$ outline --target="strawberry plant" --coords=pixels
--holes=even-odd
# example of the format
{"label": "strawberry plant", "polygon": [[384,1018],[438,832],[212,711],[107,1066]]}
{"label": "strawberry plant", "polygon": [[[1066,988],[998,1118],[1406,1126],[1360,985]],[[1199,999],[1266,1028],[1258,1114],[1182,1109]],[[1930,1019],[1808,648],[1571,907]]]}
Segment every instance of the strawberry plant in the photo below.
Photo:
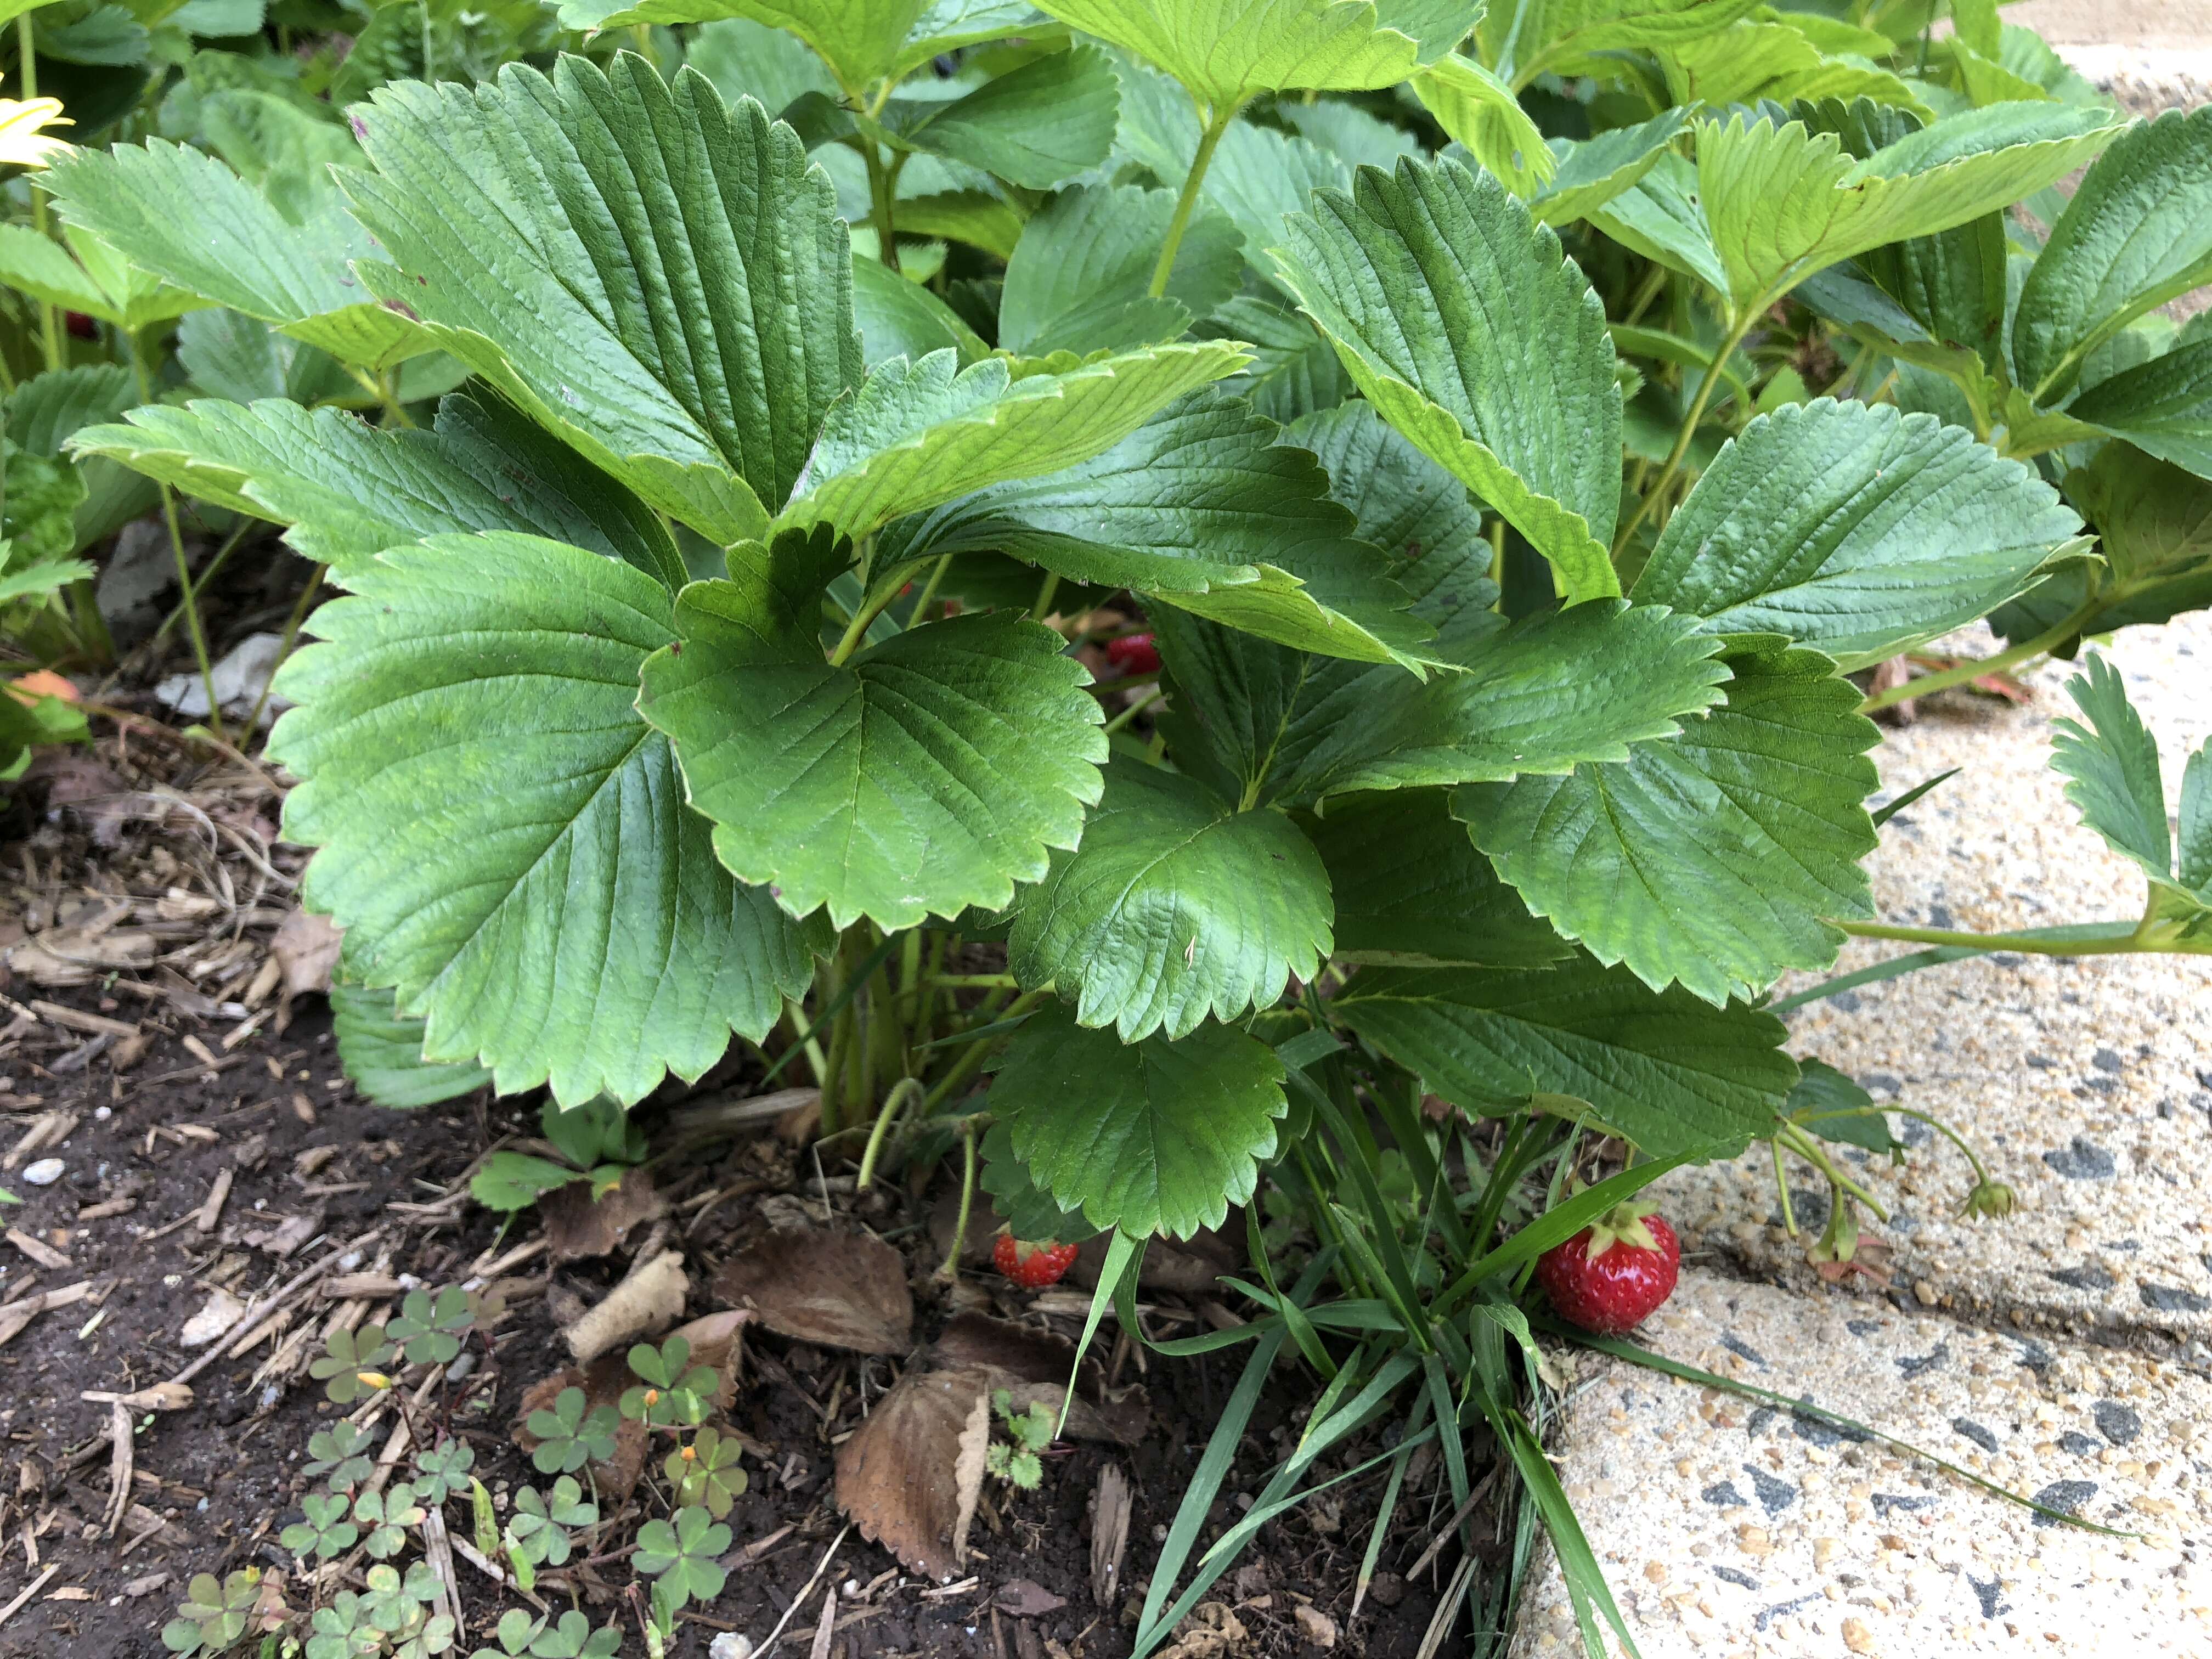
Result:
{"label": "strawberry plant", "polygon": [[[1267,1188],[1307,1229],[1297,1275],[1253,1239],[1262,1316],[1208,1346],[1292,1344],[1330,1389],[1249,1528],[1297,1498],[1315,1456],[1389,1408],[1440,1445],[1464,1502],[1463,1422],[1487,1421],[1565,1561],[1589,1644],[1619,1619],[1543,1455],[1528,1284],[1537,1264],[1668,1169],[1769,1143],[1831,1185],[1825,1259],[1848,1258],[1866,1194],[1830,1148],[1893,1145],[1880,1112],[1784,1050],[1782,976],[1825,971],[1853,934],[1928,945],[1882,973],[1980,950],[2204,951],[2204,792],[2189,785],[2177,854],[2139,726],[2094,667],[2061,758],[2089,821],[2147,874],[2143,916],[1989,937],[1881,921],[1869,897],[1876,710],[2212,599],[2210,335],[2155,309],[2212,275],[2212,113],[2129,124],[1986,4],[1778,13],[1734,1],[1279,5],[1079,0],[1007,7],[567,0],[563,27],[640,32],[497,70],[473,28],[549,46],[524,19],[428,9],[420,41],[381,43],[398,78],[332,72],[287,160],[236,139],[210,80],[141,141],[55,155],[52,294],[129,337],[140,406],[70,428],[64,450],[283,532],[339,588],[280,678],[287,835],[317,849],[303,896],[343,927],[340,1047],[378,1097],[416,1105],[477,1087],[547,1091],[548,1157],[502,1152],[477,1190],[502,1208],[635,1160],[620,1111],[746,1043],[820,1087],[823,1152],[878,1166],[950,1156],[1023,1240],[1108,1243],[1097,1306],[1131,1293],[1144,1241],[1226,1225]],[[641,1551],[659,1630],[714,1578],[710,1504],[686,1501]],[[316,1362],[336,1399],[388,1385],[378,1365],[446,1344],[435,1304]],[[678,1439],[704,1395],[682,1355],[641,1348],[625,1411]],[[1987,617],[2004,648],[1871,695],[1854,677]],[[556,1504],[602,1429],[574,1401],[540,1413]],[[1194,1537],[1177,1523],[1139,1643],[1161,1643]],[[566,1536],[538,1498],[506,1544],[520,1573]],[[281,375],[225,374],[217,319]],[[175,316],[181,387],[154,396],[159,337]],[[2010,1207],[1976,1163],[1970,1211]]]}

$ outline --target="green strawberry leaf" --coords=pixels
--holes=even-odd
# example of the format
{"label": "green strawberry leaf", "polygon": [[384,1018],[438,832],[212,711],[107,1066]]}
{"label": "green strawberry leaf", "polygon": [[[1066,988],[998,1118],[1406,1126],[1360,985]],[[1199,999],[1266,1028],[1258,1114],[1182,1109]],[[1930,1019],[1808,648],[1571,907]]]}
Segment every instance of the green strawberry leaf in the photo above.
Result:
{"label": "green strawberry leaf", "polygon": [[2016,380],[2039,404],[2056,403],[2071,386],[2090,353],[2138,315],[2212,279],[2212,107],[2168,112],[2155,121],[2136,124],[2118,137],[2076,189],[2021,288],[2011,337]]}
{"label": "green strawberry leaf", "polygon": [[714,846],[723,864],[799,916],[825,906],[840,930],[862,915],[887,928],[1010,902],[1016,882],[1042,878],[1050,848],[1076,845],[1085,805],[1097,799],[1105,747],[1097,707],[1057,634],[1012,613],[968,616],[898,634],[836,666],[825,661],[816,634],[814,587],[806,584],[803,617],[777,611],[757,582],[713,581],[688,587],[677,607],[681,647],[659,652],[646,665],[641,709],[681,757],[690,806],[713,822]]}
{"label": "green strawberry leaf", "polygon": [[[1179,697],[1164,727],[1179,766],[1206,779],[1226,799],[1304,803],[1344,793],[1504,780],[1527,773],[1565,772],[1584,760],[1626,757],[1631,744],[1674,734],[1680,717],[1711,707],[1727,672],[1715,658],[1721,641],[1698,636],[1695,618],[1613,600],[1542,613],[1512,624],[1470,605],[1449,620],[1438,646],[1460,669],[1421,683],[1396,667],[1366,668],[1299,653],[1166,613],[1153,617]],[[1617,672],[1594,679],[1589,663],[1609,661]]]}
{"label": "green strawberry leaf", "polygon": [[[2098,574],[2095,610],[2087,626],[2100,633],[2132,624],[2160,623],[2185,611],[2212,605],[2212,483],[2148,456],[2124,443],[2108,443],[2065,479],[2068,495],[2097,527],[2104,568]],[[2026,641],[2079,614],[2088,596],[2087,572],[2077,569],[2057,573],[1990,618],[1994,628],[2010,641]]]}
{"label": "green strawberry leaf", "polygon": [[776,521],[775,532],[825,526],[855,540],[908,514],[924,511],[992,484],[1049,474],[1088,460],[1131,434],[1178,396],[1237,372],[1245,360],[1232,346],[1211,343],[1161,347],[1093,360],[1065,371],[1012,374],[1006,360],[995,356],[960,369],[954,351],[940,350],[914,362],[895,358],[879,365],[853,396],[833,405],[793,500]]}
{"label": "green strawberry leaf", "polygon": [[1679,989],[1654,992],[1626,971],[1581,958],[1547,969],[1365,969],[1331,1002],[1332,1011],[1358,1033],[1420,1075],[1425,1089],[1478,1113],[1524,1103],[1534,1092],[1587,1100],[1601,1122],[1623,1133],[1651,1158],[1689,1152],[1724,1158],[1769,1129],[1796,1077],[1796,1066],[1780,1047],[1787,1032],[1778,1018],[1737,1004],[1711,1007]]}
{"label": "green strawberry leaf", "polygon": [[1007,261],[999,316],[999,342],[1009,350],[1041,357],[1061,349],[1082,353],[1135,348],[1178,337],[1194,316],[1208,315],[1235,294],[1243,273],[1243,254],[1236,226],[1210,205],[1197,212],[1187,227],[1170,283],[1160,297],[1149,295],[1149,282],[1177,203],[1175,191],[1133,185],[1087,185],[1064,191],[1028,221]]}
{"label": "green strawberry leaf", "polygon": [[490,1070],[469,1062],[429,1062],[422,1059],[424,1021],[397,1015],[392,991],[333,981],[330,992],[333,1033],[346,1075],[365,1097],[388,1109],[408,1109],[432,1104],[471,1092],[493,1080]]}
{"label": "green strawberry leaf", "polygon": [[2064,412],[2073,419],[2094,426],[2157,458],[2206,479],[2212,479],[2212,335],[2183,343],[2171,351],[2098,381],[2069,404]]}
{"label": "green strawberry leaf", "polygon": [[1208,1023],[1178,1041],[1158,1036],[1126,1045],[1111,1031],[1086,1029],[1063,1008],[1051,1008],[1034,1016],[1013,1037],[989,1092],[990,1109],[1011,1126],[1011,1149],[1039,1186],[1100,1229],[1187,1237],[1224,1221],[1231,1206],[1246,1202],[1256,1189],[1259,1162],[1277,1150],[1275,1121],[1285,1111],[1283,1066],[1267,1046],[1231,1028]]}
{"label": "green strawberry leaf", "polygon": [[1289,221],[1286,248],[1274,256],[1284,282],[1334,344],[1353,380],[1392,425],[1492,506],[1551,561],[1563,594],[1571,601],[1619,593],[1606,545],[1618,510],[1620,404],[1602,305],[1553,234],[1494,179],[1450,161],[1429,166],[1406,160],[1393,176],[1363,169],[1352,192],[1318,191],[1311,213]]}
{"label": "green strawberry leaf", "polygon": [[1255,9],[1224,0],[1050,0],[1042,9],[1073,27],[1131,51],[1174,76],[1218,118],[1224,118],[1259,93],[1288,89],[1356,89],[1392,87],[1456,44],[1482,14],[1479,0],[1301,0]]}
{"label": "green strawberry leaf", "polygon": [[1602,207],[1638,184],[1671,153],[1670,145],[1691,124],[1687,111],[1672,108],[1638,125],[1613,129],[1585,140],[1554,139],[1548,141],[1554,161],[1548,182],[1528,198],[1532,215],[1540,222],[1556,227],[1591,217]]}
{"label": "green strawberry leaf", "polygon": [[812,935],[790,924],[765,892],[733,884],[712,856],[708,825],[685,809],[672,750],[634,708],[640,666],[674,635],[669,595],[632,568],[561,544],[507,534],[436,538],[358,569],[349,580],[356,596],[325,605],[313,619],[323,641],[295,655],[279,685],[299,706],[283,718],[270,748],[301,780],[285,805],[288,835],[320,848],[302,896],[346,928],[345,973],[363,984],[394,986],[399,1009],[424,1017],[426,1058],[488,1063],[505,1091],[550,1082],[558,1100],[642,1097],[669,1072],[694,1078],[720,1057],[732,1030],[760,1036],[811,980]]}
{"label": "green strawberry leaf", "polygon": [[1444,790],[1413,789],[1332,798],[1322,814],[1301,820],[1327,870],[1334,900],[1337,961],[1407,966],[1544,966],[1570,957],[1571,950],[1497,873],[1462,823],[1452,818]]}
{"label": "green strawberry leaf", "polygon": [[1277,1001],[1289,976],[1310,981],[1331,951],[1329,882],[1321,860],[1287,817],[1269,807],[1240,811],[1189,777],[1125,759],[1106,769],[1104,794],[1090,814],[1078,850],[1054,854],[1048,875],[1017,902],[1009,946],[1009,965],[1024,985],[1056,984],[1064,997],[1073,994],[1083,1026],[1113,1025],[1125,1043],[1158,1032],[1181,1039],[1210,1017],[1226,1020]]}
{"label": "green strawberry leaf", "polygon": [[2188,823],[2183,839],[2189,872],[2177,879],[2157,743],[2129,700],[2120,674],[2101,653],[2088,655],[2082,672],[2069,681],[2066,689],[2083,718],[2054,720],[2052,769],[2069,780],[2064,791],[2087,827],[2142,870],[2154,887],[2167,890],[2188,909],[2212,907],[2212,882],[2206,879],[2203,822],[2206,763],[2203,751],[2191,758],[2185,783]]}
{"label": "green strawberry leaf", "polygon": [[1355,538],[1352,515],[1329,499],[1330,477],[1248,404],[1212,387],[1188,395],[1112,448],[1086,462],[1032,481],[995,486],[909,522],[886,541],[896,557],[991,550],[1033,562],[1072,580],[1130,590],[1297,648],[1367,661],[1423,662],[1431,629],[1407,613],[1413,596],[1392,580],[1389,558]]}
{"label": "green strawberry leaf", "polygon": [[1475,841],[1533,909],[1607,965],[1620,962],[1655,989],[1674,981],[1712,1004],[1764,991],[1786,968],[1825,968],[1844,938],[1829,918],[1871,915],[1869,885],[1858,862],[1878,840],[1862,803],[1879,782],[1867,755],[1879,731],[1856,710],[1860,695],[1825,656],[1765,637],[1732,654],[1727,702],[1669,740],[1639,744],[1626,760],[1456,794],[1453,811],[1471,823]]}
{"label": "green strawberry leaf", "polygon": [[1415,598],[1415,613],[1425,618],[1446,619],[1469,607],[1486,611],[1496,601],[1496,588],[1487,577],[1493,550],[1483,531],[1481,511],[1463,484],[1376,415],[1373,405],[1362,399],[1342,403],[1302,417],[1285,428],[1281,441],[1312,451],[1328,475],[1330,495],[1354,514],[1358,536],[1382,548],[1392,560],[1395,581]]}
{"label": "green strawberry leaf", "polygon": [[1103,162],[1113,145],[1120,106],[1119,84],[1106,52],[1086,45],[1037,58],[989,80],[957,100],[925,104],[923,119],[898,130],[901,143],[985,170],[1027,190],[1046,190]]}
{"label": "green strawberry leaf", "polygon": [[1978,618],[2022,592],[2053,562],[2076,555],[2087,545],[2078,518],[2033,471],[1925,414],[1903,416],[1893,406],[1821,399],[1759,416],[1725,446],[1665,527],[1633,590],[1633,599],[1697,614],[1717,634],[1778,634],[1832,655],[1845,671],[1874,664]]}
{"label": "green strawberry leaf", "polygon": [[[106,245],[132,266],[168,285],[168,292],[241,312],[347,362],[374,368],[388,366],[427,349],[432,342],[404,315],[365,297],[349,263],[372,252],[372,241],[326,185],[314,191],[313,216],[295,223],[214,155],[157,138],[105,151],[80,148],[58,158],[42,176],[64,221]],[[176,315],[188,305],[171,301],[161,315]]]}
{"label": "green strawberry leaf", "polygon": [[308,410],[274,398],[243,406],[211,400],[135,409],[124,423],[88,427],[70,440],[76,453],[106,457],[218,505],[291,526],[287,539],[304,557],[330,563],[343,574],[390,547],[444,532],[523,531],[625,559],[673,588],[683,582],[683,567],[666,529],[636,496],[503,404],[453,393],[441,402],[434,431],[379,428],[333,409]]}
{"label": "green strawberry leaf", "polygon": [[1946,118],[1856,160],[1835,132],[1810,133],[1802,121],[1747,120],[1741,114],[1700,128],[1696,179],[1699,203],[1724,278],[1721,289],[1737,319],[1755,317],[1808,276],[1857,253],[1906,238],[1934,235],[2017,202],[2089,161],[2123,131],[2107,110],[2076,110],[2045,102],[1996,105]]}
{"label": "green strawberry leaf", "polygon": [[829,406],[861,378],[847,236],[828,178],[809,166],[799,138],[748,100],[726,108],[704,77],[687,71],[666,85],[640,58],[624,54],[606,72],[576,57],[562,57],[551,78],[515,64],[483,86],[388,84],[357,115],[376,173],[346,172],[341,182],[390,260],[357,265],[370,289],[420,317],[431,337],[529,415],[653,505],[720,542],[759,533],[801,471]]}

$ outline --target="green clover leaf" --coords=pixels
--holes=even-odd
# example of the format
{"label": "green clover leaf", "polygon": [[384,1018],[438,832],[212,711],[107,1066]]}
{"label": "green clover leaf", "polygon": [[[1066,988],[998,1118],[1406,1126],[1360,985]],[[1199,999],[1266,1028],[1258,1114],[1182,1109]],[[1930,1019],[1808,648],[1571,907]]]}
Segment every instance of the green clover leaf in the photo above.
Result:
{"label": "green clover leaf", "polygon": [[678,1509],[672,1522],[655,1518],[640,1528],[634,1563],[638,1571],[658,1579],[655,1595],[665,1595],[673,1607],[680,1607],[690,1601],[708,1601],[720,1594],[726,1582],[726,1571],[714,1559],[729,1547],[732,1535],[729,1527],[714,1522],[704,1507],[691,1506]]}
{"label": "green clover leaf", "polygon": [[541,1442],[532,1452],[532,1463],[541,1474],[572,1474],[591,1462],[601,1462],[613,1455],[618,1419],[615,1410],[606,1407],[587,1409],[587,1398],[582,1389],[572,1387],[561,1390],[551,1408],[534,1411],[526,1419],[526,1429]]}

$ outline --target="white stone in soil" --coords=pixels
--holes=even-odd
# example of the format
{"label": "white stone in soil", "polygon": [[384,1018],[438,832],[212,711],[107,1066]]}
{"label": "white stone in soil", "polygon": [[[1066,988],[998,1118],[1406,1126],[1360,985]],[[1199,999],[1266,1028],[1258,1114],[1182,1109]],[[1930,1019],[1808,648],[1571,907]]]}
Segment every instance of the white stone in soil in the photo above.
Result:
{"label": "white stone in soil", "polygon": [[[1975,1144],[2022,1206],[2009,1220],[1960,1220],[1955,1211],[1972,1179],[1955,1152],[1936,1139],[1914,1147],[1904,1170],[1857,1153],[1848,1166],[1898,1217],[1867,1234],[1892,1245],[1899,1289],[1923,1286],[1946,1309],[2087,1327],[2156,1327],[2193,1340],[2212,1334],[2212,957],[2166,956],[2055,958],[2004,955],[1938,966],[1808,1006],[1790,1014],[1792,1052],[1826,1060],[1891,1100],[1943,1117]],[[2049,764],[2051,718],[2076,712],[2063,685],[2076,667],[2050,663],[2029,675],[2036,702],[2023,708],[1953,693],[1927,701],[1917,724],[1888,732],[1875,755],[1886,799],[1954,766],[1962,772],[1891,822],[1869,865],[1879,916],[1899,923],[1990,932],[2139,915],[2146,890],[2141,874],[2083,827]],[[1732,1164],[1678,1172],[1660,1192],[1693,1258],[1707,1251],[1764,1274],[1814,1283],[1780,1225],[1770,1160],[1757,1152]],[[2161,748],[2170,807],[2177,805],[2183,755],[2212,733],[2212,617],[2200,612],[2161,627],[2123,631],[2110,653]],[[1845,946],[1838,973],[1918,947],[1860,939]],[[1816,1227],[1826,1183],[1793,1164],[1791,1188],[1813,1202]],[[1791,975],[1784,993],[1827,975]],[[1986,633],[1959,647],[1991,649]]]}
{"label": "white stone in soil", "polygon": [[[1855,1653],[1922,1656],[2040,1653],[2199,1656],[2212,1652],[2212,1573],[2201,1557],[2212,1513],[2212,1386],[2202,1374],[2118,1350],[2041,1342],[1829,1294],[1808,1297],[1692,1271],[1641,1338],[1676,1359],[1839,1412],[1971,1468],[1982,1477],[2138,1538],[2112,1538],[2053,1522],[1872,1440],[1858,1443],[1818,1422],[1577,1350],[1579,1371],[1555,1443],[1564,1484],[1645,1659],[1724,1655],[1775,1659]],[[1547,1547],[1510,1652],[1516,1659],[1581,1652],[1564,1587]]]}

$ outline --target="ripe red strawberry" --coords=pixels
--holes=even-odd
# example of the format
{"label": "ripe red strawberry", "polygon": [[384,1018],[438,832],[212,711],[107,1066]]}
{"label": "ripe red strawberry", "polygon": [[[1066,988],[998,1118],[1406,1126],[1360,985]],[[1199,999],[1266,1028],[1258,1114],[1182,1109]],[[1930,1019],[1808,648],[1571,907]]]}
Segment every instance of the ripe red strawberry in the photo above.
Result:
{"label": "ripe red strawberry", "polygon": [[1105,652],[1108,661],[1125,677],[1157,673],[1161,667],[1161,659],[1152,633],[1140,633],[1117,637],[1106,642]]}
{"label": "ripe red strawberry", "polygon": [[1009,1233],[1000,1232],[994,1245],[994,1264],[1002,1274],[1025,1289],[1040,1289],[1059,1281],[1076,1258],[1079,1248],[1076,1244],[1054,1242],[1036,1243],[1018,1240]]}
{"label": "ripe red strawberry", "polygon": [[1594,1333],[1613,1334],[1631,1330],[1666,1302],[1676,1286],[1681,1248],[1673,1227],[1646,1204],[1625,1203],[1612,1209],[1597,1223],[1541,1255],[1535,1274],[1558,1314],[1568,1322]]}
{"label": "ripe red strawberry", "polygon": [[64,313],[65,331],[73,338],[88,341],[98,339],[98,331],[94,319],[87,313],[68,310]]}

